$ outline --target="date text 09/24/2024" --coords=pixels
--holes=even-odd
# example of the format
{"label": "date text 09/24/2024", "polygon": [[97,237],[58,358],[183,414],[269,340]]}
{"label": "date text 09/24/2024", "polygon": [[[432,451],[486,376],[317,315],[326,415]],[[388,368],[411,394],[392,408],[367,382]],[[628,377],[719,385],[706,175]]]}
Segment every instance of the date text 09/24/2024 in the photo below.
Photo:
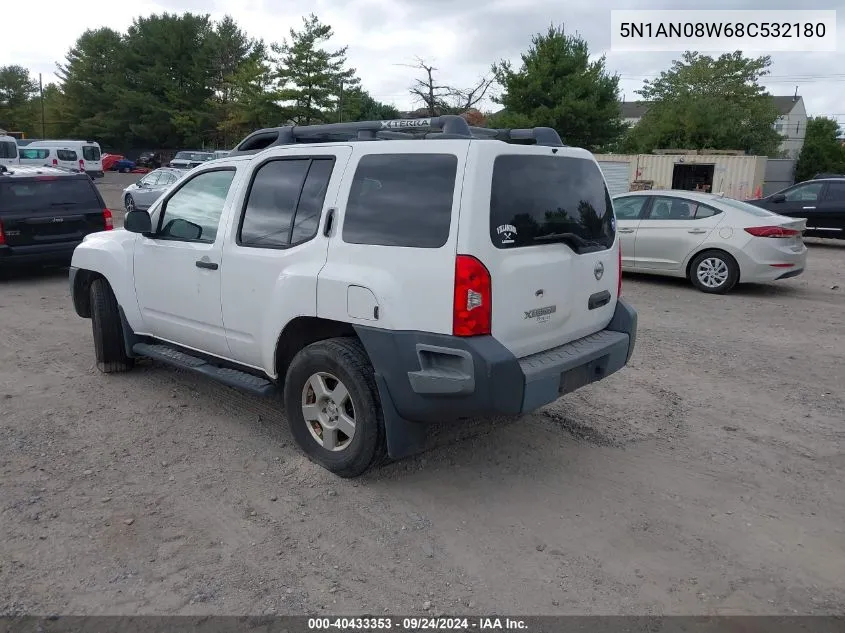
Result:
{"label": "date text 09/24/2024", "polygon": [[308,630],[368,631],[390,630],[394,629],[410,631],[429,630],[526,630],[526,623],[522,620],[517,618],[499,617],[424,617],[373,617],[333,618],[329,617],[308,619]]}

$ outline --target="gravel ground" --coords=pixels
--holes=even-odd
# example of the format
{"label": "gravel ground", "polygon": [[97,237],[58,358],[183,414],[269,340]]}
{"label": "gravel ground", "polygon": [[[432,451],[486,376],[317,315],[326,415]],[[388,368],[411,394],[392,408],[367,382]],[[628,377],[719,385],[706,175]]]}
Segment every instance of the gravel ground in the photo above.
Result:
{"label": "gravel ground", "polygon": [[[813,243],[806,275],[768,286],[743,287],[728,297],[705,296],[680,281],[626,276],[623,292],[641,312],[638,347],[629,368],[528,417],[473,422],[439,430],[428,452],[352,481],[338,479],[306,460],[294,446],[278,405],[159,365],[144,363],[129,374],[106,376],[95,371],[89,321],[76,317],[68,296],[66,270],[7,275],[0,282],[0,447],[0,615],[32,613],[95,614],[425,613],[613,614],[840,614],[845,611],[845,453],[843,445],[845,418],[845,244]],[[100,186],[116,211],[122,186],[138,177],[109,175]]]}

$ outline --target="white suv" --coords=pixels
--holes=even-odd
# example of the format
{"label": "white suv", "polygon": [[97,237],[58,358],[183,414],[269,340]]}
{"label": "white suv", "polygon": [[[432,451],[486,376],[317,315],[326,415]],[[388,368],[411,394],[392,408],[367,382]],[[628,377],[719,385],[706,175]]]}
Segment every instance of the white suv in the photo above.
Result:
{"label": "white suv", "polygon": [[149,357],[264,395],[281,394],[293,437],[312,459],[340,476],[356,476],[385,459],[407,456],[421,448],[427,422],[485,415],[527,413],[625,366],[634,348],[637,314],[621,297],[620,253],[612,205],[601,171],[589,151],[563,146],[554,129],[498,130],[471,128],[459,117],[265,129],[251,134],[227,157],[196,168],[145,211],[128,212],[124,229],[88,236],[75,251],[69,278],[76,313],[92,321],[97,364],[102,372],[128,371],[137,357]]}

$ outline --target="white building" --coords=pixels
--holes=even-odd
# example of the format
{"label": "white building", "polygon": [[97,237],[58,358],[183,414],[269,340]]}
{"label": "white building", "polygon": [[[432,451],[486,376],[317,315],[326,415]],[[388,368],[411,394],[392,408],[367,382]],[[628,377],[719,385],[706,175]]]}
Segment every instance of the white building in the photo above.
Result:
{"label": "white building", "polygon": [[[807,115],[802,96],[796,95],[773,97],[779,115],[774,125],[775,130],[785,137],[780,146],[780,151],[785,153],[786,158],[797,159],[803,146],[807,123]],[[625,122],[631,125],[636,125],[650,106],[650,102],[643,101],[621,102],[622,117]]]}

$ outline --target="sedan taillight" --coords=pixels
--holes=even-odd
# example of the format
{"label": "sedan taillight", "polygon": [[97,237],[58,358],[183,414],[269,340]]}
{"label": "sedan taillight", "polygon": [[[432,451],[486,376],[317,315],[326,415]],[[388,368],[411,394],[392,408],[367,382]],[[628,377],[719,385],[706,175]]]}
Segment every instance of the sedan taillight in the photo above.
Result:
{"label": "sedan taillight", "polygon": [[777,238],[789,238],[797,236],[802,233],[798,230],[786,228],[778,226],[764,226],[760,227],[752,227],[743,229],[748,233],[756,237]]}

